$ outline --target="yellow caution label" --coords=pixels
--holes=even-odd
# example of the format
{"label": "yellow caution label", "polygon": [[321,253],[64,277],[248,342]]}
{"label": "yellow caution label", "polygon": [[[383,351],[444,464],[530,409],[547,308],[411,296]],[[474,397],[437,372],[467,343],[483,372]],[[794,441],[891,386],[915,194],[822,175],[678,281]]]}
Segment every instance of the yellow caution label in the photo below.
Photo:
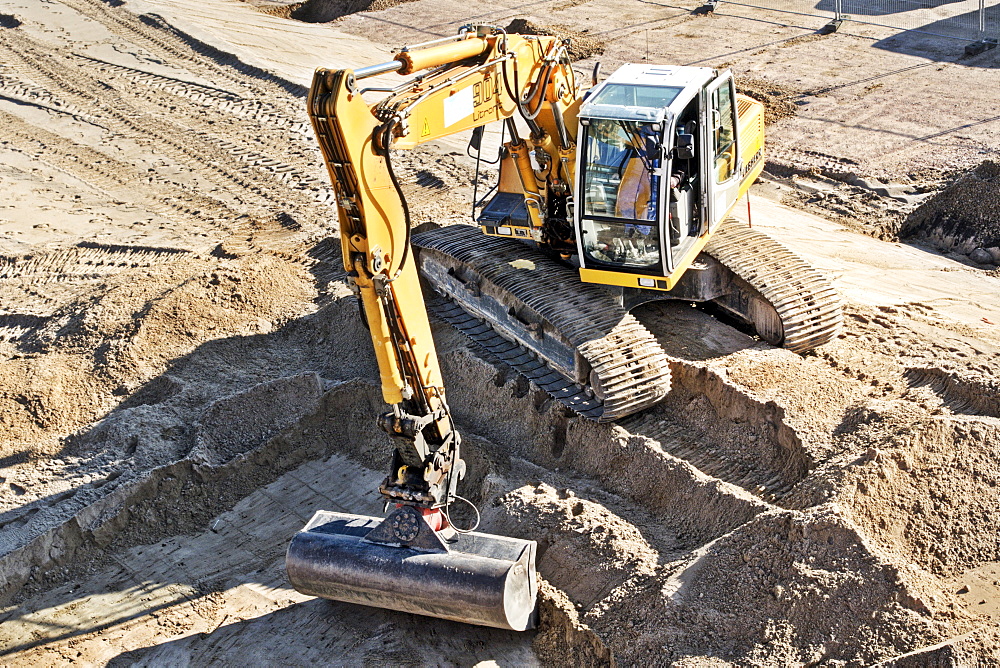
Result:
{"label": "yellow caution label", "polygon": [[425,137],[430,135],[430,130],[429,121],[426,117],[423,122],[421,133],[421,137]]}

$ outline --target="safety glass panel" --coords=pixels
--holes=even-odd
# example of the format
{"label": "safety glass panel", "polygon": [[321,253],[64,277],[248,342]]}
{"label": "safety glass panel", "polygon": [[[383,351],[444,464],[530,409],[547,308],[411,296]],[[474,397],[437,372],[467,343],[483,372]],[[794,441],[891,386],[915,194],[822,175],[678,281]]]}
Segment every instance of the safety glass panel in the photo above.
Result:
{"label": "safety glass panel", "polygon": [[713,130],[713,139],[715,154],[715,167],[717,182],[723,183],[733,176],[736,163],[735,120],[735,108],[731,81],[727,81],[712,93],[713,115],[715,122],[715,126]]}
{"label": "safety glass panel", "polygon": [[588,259],[606,265],[648,269],[660,269],[660,241],[658,229],[655,224],[625,223],[584,219],[582,226],[583,249]]}
{"label": "safety glass panel", "polygon": [[664,108],[668,107],[683,89],[679,87],[669,87],[614,83],[608,83],[589,101],[588,105],[605,105],[621,107],[633,107]]}
{"label": "safety glass panel", "polygon": [[586,134],[582,165],[583,169],[582,186],[583,214],[643,221],[657,221],[659,184],[662,153],[658,125],[607,119],[592,119]]}

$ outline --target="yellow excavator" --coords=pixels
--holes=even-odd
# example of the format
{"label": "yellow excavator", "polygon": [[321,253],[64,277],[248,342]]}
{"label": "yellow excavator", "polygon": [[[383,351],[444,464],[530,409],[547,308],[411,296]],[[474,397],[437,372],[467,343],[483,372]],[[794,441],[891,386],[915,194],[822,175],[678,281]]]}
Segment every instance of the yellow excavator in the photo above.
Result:
{"label": "yellow excavator", "polygon": [[[584,418],[609,422],[660,402],[670,389],[669,359],[652,335],[629,311],[640,304],[661,298],[710,303],[756,330],[761,339],[801,352],[832,340],[841,326],[841,304],[825,278],[774,241],[727,216],[763,169],[763,107],[737,92],[732,73],[708,68],[628,64],[584,91],[570,63],[566,41],[553,37],[510,34],[494,26],[465,26],[457,36],[404,48],[390,62],[356,70],[317,70],[309,94],[308,109],[337,197],[344,266],[367,321],[380,370],[383,398],[392,408],[378,423],[396,442],[389,471],[379,490],[392,512],[383,519],[320,510],[291,541],[285,564],[290,581],[298,591],[323,597],[512,630],[530,629],[536,622],[535,542],[459,529],[449,517],[464,470],[459,436],[447,405],[420,278],[433,290],[433,311]],[[451,224],[414,235],[400,179],[393,168],[391,152],[471,130],[470,151],[481,150],[483,125],[502,122],[498,184],[479,204],[478,226]],[[362,80],[393,72],[409,77],[394,87],[363,87]],[[376,103],[364,99],[384,92]]]}

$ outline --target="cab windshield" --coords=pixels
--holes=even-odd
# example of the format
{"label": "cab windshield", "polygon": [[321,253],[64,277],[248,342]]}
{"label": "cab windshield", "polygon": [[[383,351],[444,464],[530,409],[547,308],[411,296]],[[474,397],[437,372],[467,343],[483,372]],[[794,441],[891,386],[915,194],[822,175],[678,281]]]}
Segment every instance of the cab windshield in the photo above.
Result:
{"label": "cab windshield", "polygon": [[660,125],[624,120],[594,119],[589,124],[583,148],[582,202],[584,250],[591,259],[606,264],[651,268],[660,264],[660,250],[658,220],[661,162]]}

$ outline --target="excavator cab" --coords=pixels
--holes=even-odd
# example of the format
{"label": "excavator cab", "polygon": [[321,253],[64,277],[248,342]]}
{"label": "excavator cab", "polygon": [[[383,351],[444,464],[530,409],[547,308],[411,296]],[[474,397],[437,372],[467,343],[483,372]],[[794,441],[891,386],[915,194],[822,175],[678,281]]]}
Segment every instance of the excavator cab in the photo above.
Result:
{"label": "excavator cab", "polygon": [[581,247],[587,259],[598,264],[638,271],[661,272],[663,265],[663,236],[670,231],[663,228],[662,203],[664,195],[662,187],[664,174],[663,117],[650,120],[594,118],[586,121],[581,162],[581,183],[578,205],[582,208],[580,235]]}
{"label": "excavator cab", "polygon": [[625,65],[591,91],[579,110],[577,181],[574,221],[582,277],[585,281],[624,286],[668,290],[700,249],[699,240],[720,221],[736,201],[740,184],[733,79],[729,71],[720,73],[708,68],[635,65]]}

